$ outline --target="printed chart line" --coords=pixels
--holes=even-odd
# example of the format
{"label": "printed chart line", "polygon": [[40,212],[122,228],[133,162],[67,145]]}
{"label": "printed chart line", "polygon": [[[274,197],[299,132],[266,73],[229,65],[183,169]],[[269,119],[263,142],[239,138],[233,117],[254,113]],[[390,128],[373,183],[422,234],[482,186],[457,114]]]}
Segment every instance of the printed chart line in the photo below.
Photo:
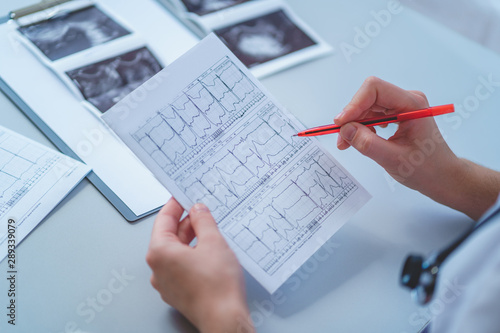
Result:
{"label": "printed chart line", "polygon": [[194,202],[204,202],[210,208],[222,231],[230,239],[257,265],[269,275],[273,275],[305,241],[320,228],[321,223],[358,189],[356,183],[343,173],[333,160],[307,138],[293,137],[298,131],[290,121],[228,57],[224,57],[181,91],[177,98],[157,111],[135,131],[130,134],[132,138],[170,178],[174,180],[178,188]]}

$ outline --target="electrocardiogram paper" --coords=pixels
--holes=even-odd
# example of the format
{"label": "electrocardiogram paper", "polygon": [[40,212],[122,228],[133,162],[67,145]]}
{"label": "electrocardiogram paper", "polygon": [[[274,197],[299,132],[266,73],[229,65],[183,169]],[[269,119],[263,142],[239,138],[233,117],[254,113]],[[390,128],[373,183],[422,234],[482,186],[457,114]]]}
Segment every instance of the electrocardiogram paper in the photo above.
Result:
{"label": "electrocardiogram paper", "polygon": [[7,253],[8,219],[14,219],[16,228],[16,244],[20,243],[36,226],[85,176],[90,170],[87,166],[66,156],[0,126],[0,262],[4,259]]}
{"label": "electrocardiogram paper", "polygon": [[210,35],[185,55],[161,72],[106,113],[102,117],[187,210],[196,202],[203,202],[210,208],[222,233],[246,270],[272,293],[320,247],[358,210],[367,202],[371,195],[314,139],[292,136],[304,127],[289,114],[267,93],[263,87],[214,35]]}

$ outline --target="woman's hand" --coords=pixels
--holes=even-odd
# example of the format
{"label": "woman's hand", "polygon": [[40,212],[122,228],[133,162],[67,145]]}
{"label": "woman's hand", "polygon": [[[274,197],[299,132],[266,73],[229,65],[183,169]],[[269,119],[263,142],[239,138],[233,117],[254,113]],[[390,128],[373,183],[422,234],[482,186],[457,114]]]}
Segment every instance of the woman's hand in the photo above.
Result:
{"label": "woman's hand", "polygon": [[[163,300],[178,310],[202,332],[254,332],[249,316],[244,286],[244,279],[241,267],[236,257],[219,231],[217,225],[207,207],[202,204],[196,204],[190,211],[188,216],[179,222],[184,210],[176,200],[171,199],[160,211],[155,221],[149,249],[146,260],[153,271],[151,282],[154,288],[158,290]],[[190,247],[189,243],[197,236],[197,243],[195,247]]]}
{"label": "woman's hand", "polygon": [[476,220],[494,203],[500,189],[500,178],[499,173],[456,157],[443,138],[433,117],[400,122],[399,127],[395,134],[387,140],[377,136],[374,128],[369,128],[353,121],[383,114],[392,114],[423,109],[429,107],[426,96],[421,92],[404,90],[378,78],[370,77],[363,84],[351,101],[335,119],[335,123],[342,126],[337,145],[339,149],[344,150],[351,146],[379,164],[397,181],[428,196],[436,201],[463,212]]}

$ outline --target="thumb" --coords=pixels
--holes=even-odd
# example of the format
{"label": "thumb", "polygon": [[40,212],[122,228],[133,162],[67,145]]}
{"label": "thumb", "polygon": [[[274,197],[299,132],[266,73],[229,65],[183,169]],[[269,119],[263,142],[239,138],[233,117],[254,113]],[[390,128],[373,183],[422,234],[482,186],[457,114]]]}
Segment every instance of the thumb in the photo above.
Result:
{"label": "thumb", "polygon": [[365,126],[358,123],[351,122],[341,127],[340,136],[347,142],[361,153],[370,158],[380,165],[385,169],[393,169],[397,160],[396,156],[398,156],[400,149],[396,143],[385,140]]}
{"label": "thumb", "polygon": [[197,203],[190,209],[189,214],[191,222],[192,227],[198,239],[198,243],[203,242],[208,239],[213,240],[223,238],[214,219],[207,206],[201,203]]}

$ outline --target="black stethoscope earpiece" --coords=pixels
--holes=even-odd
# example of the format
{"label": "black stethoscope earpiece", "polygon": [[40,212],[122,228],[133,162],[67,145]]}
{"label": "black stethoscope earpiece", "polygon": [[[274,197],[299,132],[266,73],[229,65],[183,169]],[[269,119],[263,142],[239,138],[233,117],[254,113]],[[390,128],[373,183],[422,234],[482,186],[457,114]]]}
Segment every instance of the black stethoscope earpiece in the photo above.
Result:
{"label": "black stethoscope earpiece", "polygon": [[487,218],[482,221],[477,227],[473,227],[449,246],[440,252],[434,252],[426,259],[420,255],[409,255],[406,260],[402,269],[400,281],[403,286],[411,289],[412,298],[419,304],[424,305],[430,302],[434,294],[435,288],[440,267],[447,257],[457,248],[474,232],[492,220],[492,217],[499,213],[500,208],[490,213]]}
{"label": "black stethoscope earpiece", "polygon": [[423,256],[413,255],[409,255],[406,260],[404,264],[402,272],[401,281],[402,285],[411,289],[413,289],[417,287],[421,273],[423,260]]}
{"label": "black stethoscope earpiece", "polygon": [[436,262],[437,256],[431,256],[426,261],[422,256],[416,255],[409,255],[404,264],[401,275],[401,284],[412,290],[412,297],[418,304],[425,305],[432,299],[434,292],[437,278],[437,274],[439,271],[439,267],[441,263]]}

